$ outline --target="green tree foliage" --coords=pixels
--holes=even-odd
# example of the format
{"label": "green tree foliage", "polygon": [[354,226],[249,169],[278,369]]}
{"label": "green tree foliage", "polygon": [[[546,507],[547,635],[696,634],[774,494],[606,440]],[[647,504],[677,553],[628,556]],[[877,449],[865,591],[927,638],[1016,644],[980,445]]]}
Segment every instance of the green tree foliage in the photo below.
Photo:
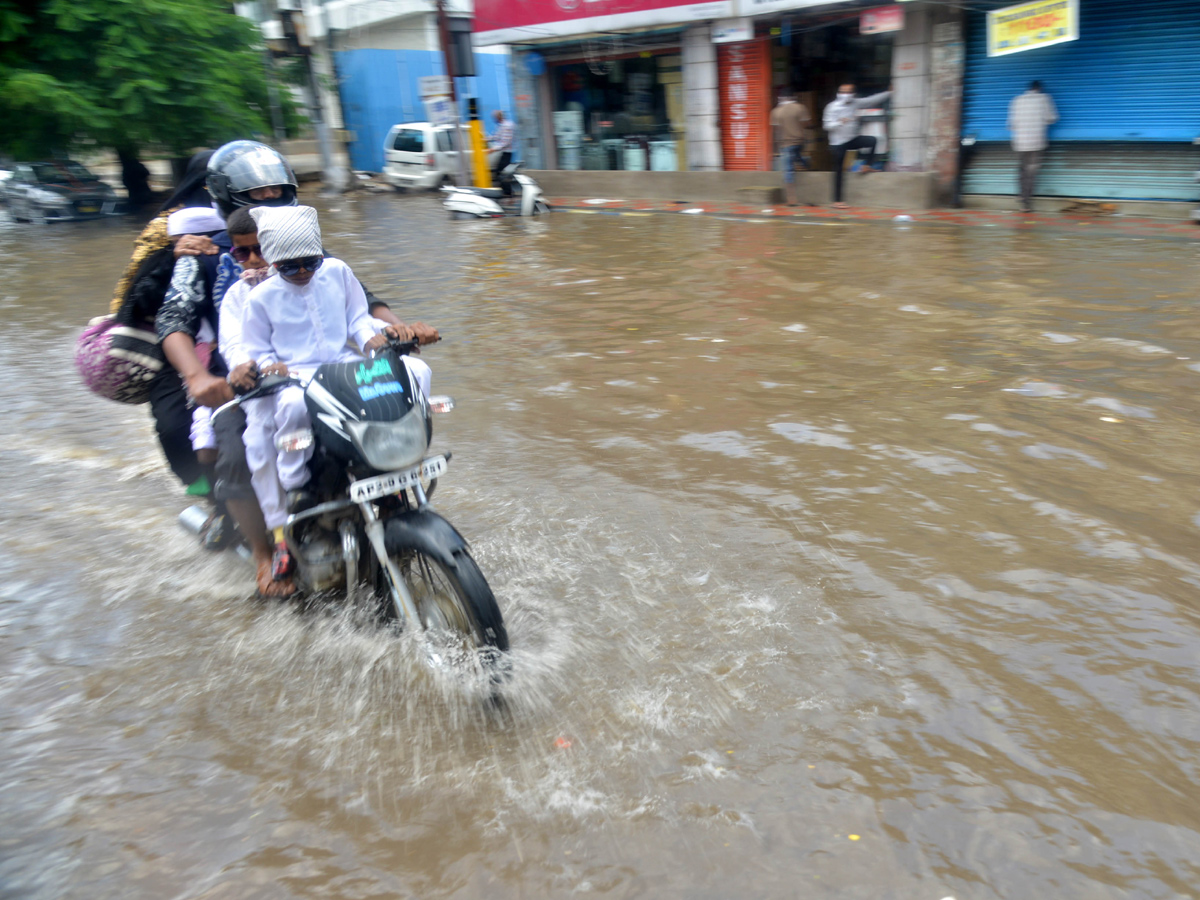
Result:
{"label": "green tree foliage", "polygon": [[0,131],[0,150],[28,159],[68,150],[82,141],[124,150],[155,146],[180,156],[197,146],[215,146],[226,141],[269,131],[267,90],[257,27],[231,11],[230,3],[219,0],[0,0]]}

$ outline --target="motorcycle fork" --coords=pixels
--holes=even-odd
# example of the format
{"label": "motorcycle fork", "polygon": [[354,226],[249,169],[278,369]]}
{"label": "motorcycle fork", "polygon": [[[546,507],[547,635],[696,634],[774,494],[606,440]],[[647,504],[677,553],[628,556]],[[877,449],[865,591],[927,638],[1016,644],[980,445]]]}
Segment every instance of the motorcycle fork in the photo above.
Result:
{"label": "motorcycle fork", "polygon": [[385,570],[391,590],[392,598],[397,614],[406,625],[410,623],[417,627],[420,622],[415,602],[404,580],[387,552],[385,539],[383,522],[379,519],[372,504],[368,502],[359,504],[363,516],[365,531],[376,557]]}

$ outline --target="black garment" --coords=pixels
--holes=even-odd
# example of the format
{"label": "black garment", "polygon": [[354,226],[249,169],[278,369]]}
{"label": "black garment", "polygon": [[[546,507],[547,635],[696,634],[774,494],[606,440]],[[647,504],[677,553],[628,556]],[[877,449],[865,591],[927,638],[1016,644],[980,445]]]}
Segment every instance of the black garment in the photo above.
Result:
{"label": "black garment", "polygon": [[502,189],[505,196],[508,197],[512,196],[512,178],[502,178],[502,174],[505,168],[512,163],[512,155],[511,151],[502,151],[495,166],[492,174],[493,182]]}
{"label": "black garment", "polygon": [[175,369],[168,364],[163,366],[150,384],[149,401],[155,422],[156,433],[170,468],[185,486],[193,483],[201,476],[202,470],[191,444],[192,409],[181,377]]}
{"label": "black garment", "polygon": [[148,324],[153,325],[163,302],[172,277],[174,265],[173,247],[164,247],[146,257],[136,272],[117,312],[116,317],[121,324],[131,326]]}
{"label": "black garment", "polygon": [[214,152],[205,150],[196,154],[190,159],[183,178],[172,194],[159,210],[161,212],[180,207],[207,207],[212,205],[212,199],[205,187],[207,176],[207,164]]}
{"label": "black garment", "polygon": [[[192,408],[182,378],[168,362],[150,385],[150,404],[161,446],[171,468],[185,485],[189,485],[204,473],[191,446]],[[193,293],[177,295],[162,303],[155,320],[156,330],[161,338],[181,330],[194,339],[202,320],[207,318],[216,335],[217,319],[212,294],[219,255],[196,257],[202,282],[196,282]],[[228,370],[218,351],[213,349],[208,371],[219,377],[226,377]],[[228,236],[223,231],[212,239],[225,251],[229,246]]]}
{"label": "black garment", "polygon": [[215,497],[220,501],[256,499],[251,480],[251,473],[246,460],[246,451],[243,435],[246,425],[246,415],[240,406],[232,406],[214,417],[212,425],[216,436],[218,455],[216,465]]}
{"label": "black garment", "polygon": [[220,256],[231,248],[231,240],[226,232],[221,232],[211,237],[221,253],[211,255],[203,255],[178,260],[176,266],[186,259],[195,260],[199,266],[199,274],[203,276],[203,282],[197,280],[191,284],[191,291],[182,291],[168,296],[159,309],[156,319],[156,330],[161,340],[176,332],[182,332],[195,339],[202,321],[208,321],[214,335],[218,334],[219,304],[214,301],[213,290],[216,279]]}
{"label": "black garment", "polygon": [[831,145],[834,169],[834,193],[833,198],[835,203],[842,201],[842,191],[845,157],[847,150],[867,150],[863,165],[873,166],[874,162],[876,143],[876,137],[860,135],[847,142],[839,145]]}

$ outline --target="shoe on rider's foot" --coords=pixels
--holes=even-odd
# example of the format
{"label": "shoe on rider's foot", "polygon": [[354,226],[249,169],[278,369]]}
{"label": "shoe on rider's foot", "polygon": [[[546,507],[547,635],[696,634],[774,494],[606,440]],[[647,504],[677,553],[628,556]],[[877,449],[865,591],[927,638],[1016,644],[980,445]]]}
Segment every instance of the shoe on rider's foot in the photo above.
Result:
{"label": "shoe on rider's foot", "polygon": [[233,544],[237,536],[236,528],[230,516],[224,512],[216,511],[210,519],[202,539],[202,545],[205,550],[216,552],[222,551]]}

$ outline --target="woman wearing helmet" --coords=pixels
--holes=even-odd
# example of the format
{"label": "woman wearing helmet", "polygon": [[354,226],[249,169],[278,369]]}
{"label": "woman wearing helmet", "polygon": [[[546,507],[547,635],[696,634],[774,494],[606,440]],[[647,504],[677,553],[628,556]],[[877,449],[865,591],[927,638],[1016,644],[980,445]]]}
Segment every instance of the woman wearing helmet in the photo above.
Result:
{"label": "woman wearing helmet", "polygon": [[293,170],[284,157],[271,147],[255,141],[239,140],[226,144],[217,150],[209,160],[207,183],[208,190],[221,214],[226,218],[237,208],[253,205],[270,206],[290,206],[296,204],[297,183]]}

